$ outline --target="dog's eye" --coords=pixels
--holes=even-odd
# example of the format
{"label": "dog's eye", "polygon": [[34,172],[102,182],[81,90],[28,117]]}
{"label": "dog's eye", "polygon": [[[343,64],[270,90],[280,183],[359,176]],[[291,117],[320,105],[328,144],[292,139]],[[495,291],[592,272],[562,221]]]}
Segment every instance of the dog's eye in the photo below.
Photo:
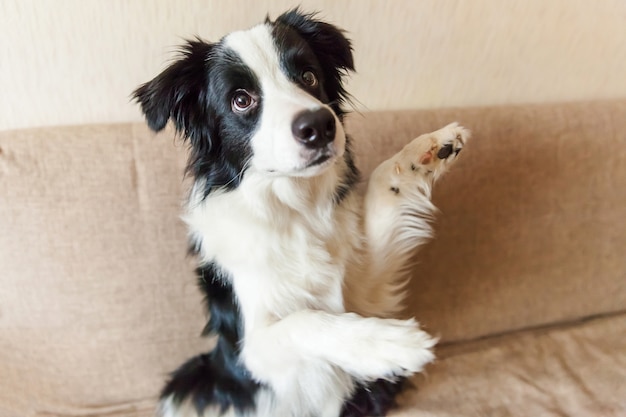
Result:
{"label": "dog's eye", "polygon": [[310,70],[309,70],[302,72],[301,78],[304,84],[310,87],[314,87],[318,85],[318,80],[315,74],[315,73]]}
{"label": "dog's eye", "polygon": [[232,110],[236,112],[241,113],[245,112],[255,105],[256,101],[247,91],[239,89],[241,90],[237,90],[233,96],[231,103]]}

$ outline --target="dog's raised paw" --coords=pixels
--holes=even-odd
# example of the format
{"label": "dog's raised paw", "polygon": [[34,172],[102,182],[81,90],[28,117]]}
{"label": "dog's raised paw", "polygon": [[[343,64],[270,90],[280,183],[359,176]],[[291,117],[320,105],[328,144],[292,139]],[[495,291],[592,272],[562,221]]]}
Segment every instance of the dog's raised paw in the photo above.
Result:
{"label": "dog's raised paw", "polygon": [[372,176],[376,182],[386,186],[387,193],[398,198],[405,199],[416,190],[422,195],[430,196],[430,189],[434,181],[440,177],[457,158],[459,154],[471,137],[471,131],[454,122],[436,131],[421,135],[410,142],[398,153],[380,165],[374,172]]}
{"label": "dog's raised paw", "polygon": [[411,171],[419,173],[424,173],[439,175],[443,172],[445,166],[454,161],[467,142],[471,137],[471,132],[467,129],[455,122],[436,131],[426,134],[420,136],[407,145],[402,152],[404,158],[410,159],[409,167]]}

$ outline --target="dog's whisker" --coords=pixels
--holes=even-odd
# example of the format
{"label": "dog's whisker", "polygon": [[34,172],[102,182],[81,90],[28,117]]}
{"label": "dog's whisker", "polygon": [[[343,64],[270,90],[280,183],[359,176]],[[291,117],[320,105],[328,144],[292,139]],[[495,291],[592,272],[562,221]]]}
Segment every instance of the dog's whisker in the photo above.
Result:
{"label": "dog's whisker", "polygon": [[247,159],[239,172],[235,175],[227,182],[223,186],[226,187],[236,181],[240,181],[243,179],[243,175],[244,173],[247,169],[252,161],[252,159]]}

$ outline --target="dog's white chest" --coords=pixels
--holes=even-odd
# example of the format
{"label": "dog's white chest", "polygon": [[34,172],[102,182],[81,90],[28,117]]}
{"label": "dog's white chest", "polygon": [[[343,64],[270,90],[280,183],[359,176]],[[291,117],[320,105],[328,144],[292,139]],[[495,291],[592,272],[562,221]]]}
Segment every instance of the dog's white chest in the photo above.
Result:
{"label": "dog's white chest", "polygon": [[[190,227],[193,238],[201,242],[202,256],[206,261],[216,262],[233,276],[232,284],[237,296],[247,331],[258,325],[265,325],[300,310],[311,309],[333,312],[344,312],[342,285],[348,262],[352,255],[352,246],[346,242],[346,224],[333,217],[312,220],[297,212],[285,210],[270,221],[252,215],[247,207],[243,207],[227,195],[225,198],[212,200],[191,210],[185,219]],[[225,211],[231,215],[224,216]]]}

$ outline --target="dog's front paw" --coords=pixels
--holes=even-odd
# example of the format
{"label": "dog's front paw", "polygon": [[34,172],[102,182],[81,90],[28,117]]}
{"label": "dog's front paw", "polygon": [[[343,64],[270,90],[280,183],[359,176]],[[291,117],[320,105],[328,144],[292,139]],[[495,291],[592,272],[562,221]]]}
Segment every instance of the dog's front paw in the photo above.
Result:
{"label": "dog's front paw", "polygon": [[381,357],[381,363],[387,362],[388,370],[379,376],[385,378],[392,378],[396,376],[409,376],[415,373],[422,371],[426,365],[435,359],[433,349],[437,341],[427,333],[419,328],[419,326],[415,320],[393,320],[387,319],[385,328],[381,330],[380,337],[374,344],[375,348],[379,350]]}
{"label": "dog's front paw", "polygon": [[392,380],[398,377],[409,376],[423,370],[426,365],[436,359],[432,349],[438,341],[420,329],[418,324],[413,320],[404,320],[369,318],[364,321],[368,328],[363,330],[365,336],[358,347],[359,354],[354,356],[358,361],[358,366],[350,372],[359,379],[367,381],[379,379],[387,379]]}

